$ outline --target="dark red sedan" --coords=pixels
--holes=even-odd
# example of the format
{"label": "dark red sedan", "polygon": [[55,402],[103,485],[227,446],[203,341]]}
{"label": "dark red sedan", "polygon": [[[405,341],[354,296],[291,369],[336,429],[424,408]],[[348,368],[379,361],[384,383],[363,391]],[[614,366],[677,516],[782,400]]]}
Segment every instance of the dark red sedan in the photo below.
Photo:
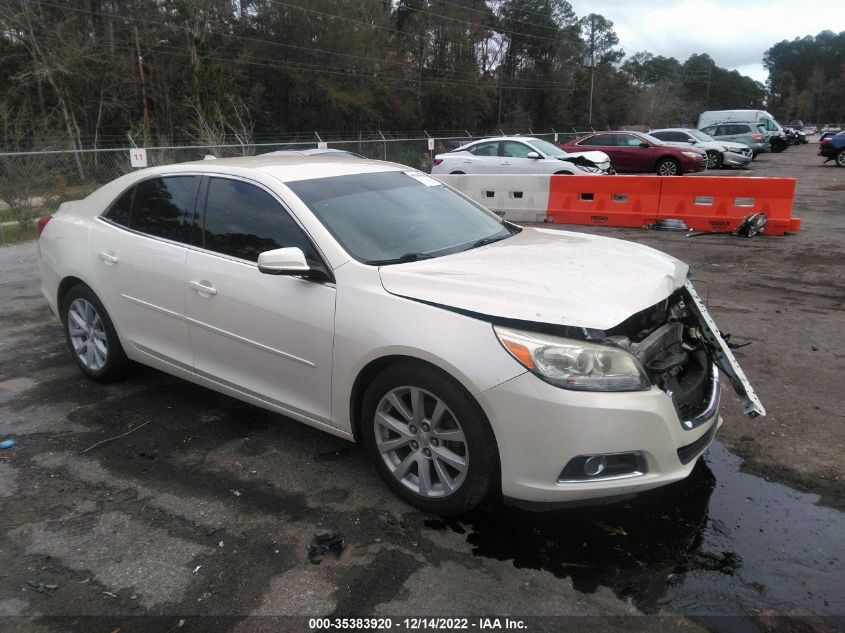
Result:
{"label": "dark red sedan", "polygon": [[654,172],[665,177],[704,170],[706,163],[706,152],[694,147],[679,147],[671,145],[645,133],[622,131],[594,133],[559,146],[567,152],[581,152],[589,150],[596,150],[604,152],[610,157],[612,168],[619,172]]}

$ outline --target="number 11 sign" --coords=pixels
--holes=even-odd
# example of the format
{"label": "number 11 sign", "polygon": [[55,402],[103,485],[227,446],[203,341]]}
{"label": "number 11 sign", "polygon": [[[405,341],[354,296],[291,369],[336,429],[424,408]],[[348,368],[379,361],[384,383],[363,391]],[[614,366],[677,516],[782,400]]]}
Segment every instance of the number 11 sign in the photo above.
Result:
{"label": "number 11 sign", "polygon": [[129,150],[130,160],[131,167],[136,168],[140,168],[147,167],[147,157],[146,150],[142,148],[134,148]]}

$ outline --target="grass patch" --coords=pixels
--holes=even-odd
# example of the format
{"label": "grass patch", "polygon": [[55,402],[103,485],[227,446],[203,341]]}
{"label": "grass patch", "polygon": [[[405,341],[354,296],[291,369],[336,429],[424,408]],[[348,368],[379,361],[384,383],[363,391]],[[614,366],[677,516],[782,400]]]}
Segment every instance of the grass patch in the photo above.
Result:
{"label": "grass patch", "polygon": [[37,227],[34,222],[26,229],[22,229],[18,223],[2,226],[3,235],[0,245],[5,245],[33,240],[37,238]]}

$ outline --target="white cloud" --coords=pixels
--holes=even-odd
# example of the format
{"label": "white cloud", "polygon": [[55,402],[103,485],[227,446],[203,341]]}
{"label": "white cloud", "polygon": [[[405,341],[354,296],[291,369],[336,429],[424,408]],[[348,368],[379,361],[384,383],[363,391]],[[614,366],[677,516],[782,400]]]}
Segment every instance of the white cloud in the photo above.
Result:
{"label": "white cloud", "polygon": [[735,70],[764,82],[768,76],[761,63],[764,52],[777,42],[815,34],[827,29],[837,32],[845,30],[845,14],[840,3],[829,0],[805,0],[799,4],[789,0],[746,0],[740,4],[732,0],[661,0],[660,4],[621,0],[569,0],[579,18],[592,12],[600,14],[611,20],[627,55],[643,50],[659,55],[675,57],[683,62],[693,53],[708,53],[719,66]]}

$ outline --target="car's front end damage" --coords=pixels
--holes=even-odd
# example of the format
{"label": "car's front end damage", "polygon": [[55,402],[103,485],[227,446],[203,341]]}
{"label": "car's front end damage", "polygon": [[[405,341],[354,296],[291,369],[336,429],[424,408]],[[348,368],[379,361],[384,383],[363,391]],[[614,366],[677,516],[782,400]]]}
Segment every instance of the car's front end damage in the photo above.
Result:
{"label": "car's front end damage", "polygon": [[596,503],[685,479],[719,428],[720,370],[737,392],[748,416],[765,415],[764,409],[689,280],[685,263],[648,247],[619,240],[564,231],[526,228],[506,240],[446,257],[381,268],[381,284],[389,293],[429,304],[490,325],[492,339],[513,362],[501,368],[501,381],[473,392],[491,424],[498,447],[503,495],[513,503],[544,508],[580,502]]}
{"label": "car's front end damage", "polygon": [[765,410],[690,282],[686,283],[665,299],[608,330],[583,330],[583,334],[596,344],[619,348],[632,355],[647,377],[648,387],[619,391],[594,391],[566,389],[537,380],[528,373],[484,393],[486,409],[510,419],[513,423],[493,425],[505,436],[498,439],[509,447],[502,460],[503,492],[508,502],[536,510],[611,501],[685,478],[690,473],[698,457],[708,448],[722,422],[719,412],[721,393],[720,369],[734,387],[749,418],[765,415]]}

